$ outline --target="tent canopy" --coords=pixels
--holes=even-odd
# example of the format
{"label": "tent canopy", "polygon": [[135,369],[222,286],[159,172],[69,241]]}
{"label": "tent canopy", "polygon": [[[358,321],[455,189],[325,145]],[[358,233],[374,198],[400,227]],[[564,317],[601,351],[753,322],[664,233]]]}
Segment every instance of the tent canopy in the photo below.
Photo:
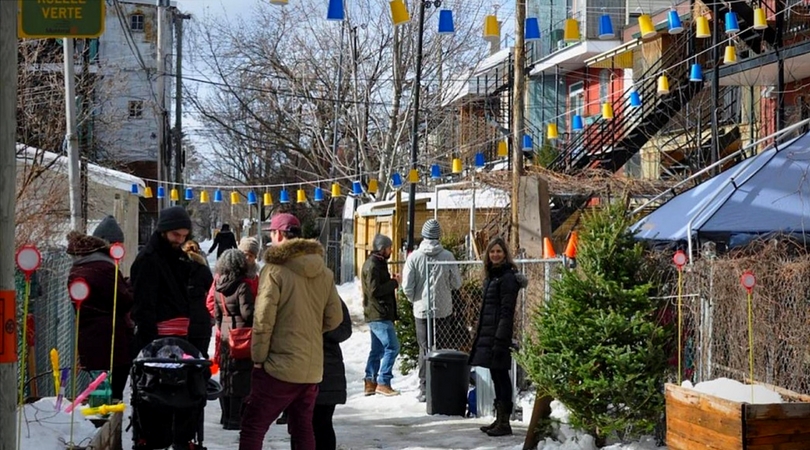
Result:
{"label": "tent canopy", "polygon": [[802,235],[810,229],[810,132],[788,142],[774,146],[761,153],[742,162],[697,186],[676,196],[634,225],[636,239],[661,242],[682,242],[687,241],[690,220],[692,237],[724,243],[729,247],[742,244],[757,236],[770,233],[781,233]]}

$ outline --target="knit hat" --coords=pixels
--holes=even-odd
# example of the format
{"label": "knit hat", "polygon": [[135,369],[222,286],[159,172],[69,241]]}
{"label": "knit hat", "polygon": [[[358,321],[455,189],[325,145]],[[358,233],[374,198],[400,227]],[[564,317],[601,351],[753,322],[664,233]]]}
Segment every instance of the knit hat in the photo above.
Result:
{"label": "knit hat", "polygon": [[192,223],[189,215],[183,207],[179,206],[173,206],[160,211],[157,223],[156,231],[160,232],[164,232],[182,229],[188,229],[190,232],[192,228]]}
{"label": "knit hat", "polygon": [[109,215],[103,219],[95,229],[92,234],[92,236],[103,239],[110,243],[124,243],[124,235],[122,230],[113,215]]}
{"label": "knit hat", "polygon": [[67,253],[71,255],[78,256],[88,255],[97,251],[106,249],[109,244],[104,240],[98,237],[87,235],[74,230],[67,235],[68,246],[67,247]]}
{"label": "knit hat", "polygon": [[378,234],[373,238],[372,250],[375,252],[379,252],[385,249],[393,246],[393,241],[387,236],[382,234]]}
{"label": "knit hat", "polygon": [[422,228],[422,237],[426,239],[438,240],[441,235],[441,229],[440,225],[438,221],[434,219],[428,219],[424,224]]}
{"label": "knit hat", "polygon": [[271,220],[269,229],[272,230],[284,231],[288,231],[293,228],[301,229],[301,225],[299,219],[293,215],[288,213],[281,213],[274,216]]}
{"label": "knit hat", "polygon": [[243,252],[252,254],[254,256],[259,256],[260,247],[259,243],[257,239],[253,237],[244,237],[239,241],[238,249]]}

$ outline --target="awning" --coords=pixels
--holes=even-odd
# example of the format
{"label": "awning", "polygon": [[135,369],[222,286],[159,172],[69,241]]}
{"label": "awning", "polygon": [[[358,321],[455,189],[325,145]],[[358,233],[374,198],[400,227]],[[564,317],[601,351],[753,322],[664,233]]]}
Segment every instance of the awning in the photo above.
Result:
{"label": "awning", "polygon": [[610,68],[627,69],[633,68],[633,57],[634,49],[644,42],[640,39],[635,39],[613,49],[598,55],[585,61],[585,65],[589,67],[612,69]]}
{"label": "awning", "polygon": [[615,48],[621,45],[621,41],[613,40],[606,41],[596,40],[587,40],[571,45],[548,56],[536,63],[530,73],[530,76],[536,76],[548,71],[556,70],[557,67],[567,72],[585,67],[585,61]]}

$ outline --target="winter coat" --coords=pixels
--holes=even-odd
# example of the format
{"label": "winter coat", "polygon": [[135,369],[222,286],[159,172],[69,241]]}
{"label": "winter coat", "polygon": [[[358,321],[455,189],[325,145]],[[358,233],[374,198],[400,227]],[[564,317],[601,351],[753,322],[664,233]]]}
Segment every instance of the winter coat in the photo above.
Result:
{"label": "winter coat", "polygon": [[[214,273],[213,277],[214,281],[209,290],[205,302],[211,318],[215,318],[215,305],[216,301],[215,297],[216,289],[216,281],[220,275]],[[250,286],[255,298],[258,294],[258,284],[259,278],[258,273],[254,271],[255,272],[249,272],[244,281]]]}
{"label": "winter coat", "polygon": [[253,362],[262,364],[269,375],[284,382],[307,384],[316,384],[321,382],[323,374],[323,333],[339,327],[343,317],[340,298],[334,283],[334,275],[324,262],[324,249],[318,241],[303,239],[290,239],[271,247],[265,253],[265,265],[261,271],[258,295],[255,310],[251,352]]}
{"label": "winter coat", "polygon": [[213,252],[215,248],[217,251],[217,258],[219,258],[223,252],[229,249],[237,248],[237,244],[235,236],[231,230],[226,230],[221,231],[215,236],[213,244],[207,253]]}
{"label": "winter coat", "polygon": [[379,321],[397,321],[396,291],[398,287],[398,282],[391,278],[386,259],[377,253],[372,253],[365,262],[362,269],[362,282],[364,317],[366,322]]}
{"label": "winter coat", "polygon": [[[250,393],[252,363],[250,359],[237,360],[230,357],[228,338],[232,329],[249,327],[253,326],[255,298],[244,278],[237,278],[229,274],[218,278],[216,285],[216,303],[215,307],[216,319],[221,335],[219,364],[221,372],[220,381],[223,387],[223,394],[232,396],[243,397]],[[225,310],[222,309],[224,301]]]}
{"label": "winter coat", "polygon": [[[188,320],[190,316],[189,285],[191,264],[186,254],[180,248],[176,249],[156,231],[151,236],[147,244],[137,256],[131,268],[130,273],[134,296],[134,304],[132,310],[132,318],[136,325],[135,338],[138,351],[158,337],[158,323],[166,320],[178,318]],[[185,338],[188,332],[178,335]]]}
{"label": "winter coat", "polygon": [[525,284],[526,279],[522,274],[518,274],[513,266],[502,265],[491,268],[484,283],[483,297],[475,339],[473,343],[468,364],[498,370],[509,370],[511,366],[510,354],[513,334],[514,316],[518,292]]}
{"label": "winter coat", "polygon": [[207,357],[209,345],[211,337],[212,323],[211,316],[206,306],[206,298],[210,288],[213,287],[213,275],[205,260],[199,255],[195,253],[187,253],[191,261],[189,292],[190,303],[189,307],[190,321],[188,333],[188,340]]}
{"label": "winter coat", "polygon": [[459,269],[456,264],[439,264],[430,266],[430,280],[427,279],[428,261],[456,261],[452,253],[444,249],[438,240],[424,239],[416,250],[410,254],[407,258],[403,272],[403,281],[402,288],[406,296],[413,304],[413,312],[416,319],[426,319],[428,308],[428,294],[434,309],[436,318],[444,318],[449,316],[453,313],[452,300],[452,291],[461,288],[462,281]]}
{"label": "winter coat", "polygon": [[[75,259],[68,276],[68,287],[76,278],[84,278],[90,287],[90,296],[82,303],[79,321],[79,333],[78,350],[81,365],[88,370],[110,370],[110,351],[113,323],[113,310],[115,305],[115,342],[114,365],[127,365],[132,363],[131,347],[133,338],[133,330],[126,317],[134,304],[131,289],[121,273],[116,271],[114,262],[105,249]],[[117,300],[114,306],[115,277],[118,276]]]}
{"label": "winter coat", "polygon": [[345,368],[340,343],[345,341],[352,335],[352,321],[347,306],[341,300],[343,315],[343,320],[337,328],[323,334],[323,343],[324,361],[323,378],[319,386],[319,392],[315,404],[328,405],[345,404],[347,399]]}

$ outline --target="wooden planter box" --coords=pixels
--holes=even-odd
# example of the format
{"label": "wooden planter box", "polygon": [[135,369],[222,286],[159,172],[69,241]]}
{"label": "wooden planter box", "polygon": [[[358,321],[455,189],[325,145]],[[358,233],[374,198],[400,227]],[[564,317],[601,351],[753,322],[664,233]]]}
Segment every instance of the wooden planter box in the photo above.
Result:
{"label": "wooden planter box", "polygon": [[696,450],[705,449],[728,450],[803,450],[810,449],[810,397],[771,386],[767,386],[781,395],[788,403],[766,404],[753,404],[736,402],[672,384],[666,384],[666,399],[667,445],[670,450]]}

